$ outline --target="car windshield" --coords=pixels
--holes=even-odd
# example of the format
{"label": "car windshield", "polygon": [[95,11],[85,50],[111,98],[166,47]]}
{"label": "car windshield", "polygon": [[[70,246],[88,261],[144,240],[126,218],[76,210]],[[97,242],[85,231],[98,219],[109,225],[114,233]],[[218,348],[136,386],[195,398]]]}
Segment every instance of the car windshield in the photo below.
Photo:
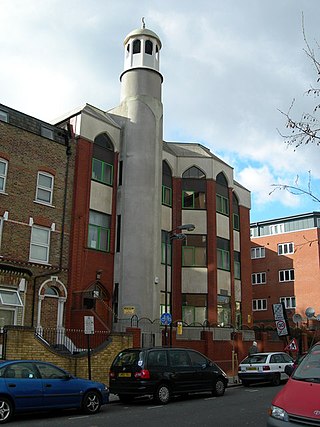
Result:
{"label": "car windshield", "polygon": [[310,352],[304,357],[294,372],[292,377],[297,380],[303,381],[318,382],[320,381],[320,344],[314,346]]}
{"label": "car windshield", "polygon": [[261,354],[254,354],[256,355],[251,355],[244,359],[241,363],[242,364],[256,364],[265,363],[267,359],[267,355]]}
{"label": "car windshield", "polygon": [[129,351],[124,351],[120,353],[119,354],[113,363],[113,366],[121,367],[124,366],[137,366],[140,359],[140,354],[142,353],[138,350],[127,350]]}

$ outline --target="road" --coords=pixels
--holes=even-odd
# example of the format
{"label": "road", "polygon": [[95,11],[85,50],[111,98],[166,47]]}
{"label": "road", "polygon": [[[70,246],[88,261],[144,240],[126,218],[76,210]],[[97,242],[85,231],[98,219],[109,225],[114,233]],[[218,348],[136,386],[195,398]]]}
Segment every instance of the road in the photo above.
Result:
{"label": "road", "polygon": [[99,413],[93,416],[86,416],[74,411],[49,414],[32,414],[16,416],[9,425],[13,427],[54,427],[58,426],[79,427],[133,427],[137,426],[148,427],[189,427],[193,426],[202,427],[216,426],[223,427],[266,426],[267,410],[274,395],[284,386],[272,387],[266,384],[261,384],[247,388],[240,386],[228,388],[224,396],[219,398],[213,397],[209,394],[203,394],[193,395],[186,398],[176,398],[166,406],[155,406],[151,400],[144,399],[136,401],[128,406],[117,401],[103,407]]}

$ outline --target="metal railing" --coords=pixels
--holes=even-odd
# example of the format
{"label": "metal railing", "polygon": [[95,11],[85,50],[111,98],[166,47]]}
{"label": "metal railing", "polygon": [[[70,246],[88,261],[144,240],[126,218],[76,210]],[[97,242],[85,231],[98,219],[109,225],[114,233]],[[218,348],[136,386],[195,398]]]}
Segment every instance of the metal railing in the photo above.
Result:
{"label": "metal railing", "polygon": [[105,330],[101,331],[95,331],[94,334],[85,334],[85,330],[60,328],[41,328],[36,328],[35,336],[45,344],[57,352],[67,355],[73,355],[85,352],[90,348],[90,350],[94,350],[105,344],[109,337],[110,331]]}

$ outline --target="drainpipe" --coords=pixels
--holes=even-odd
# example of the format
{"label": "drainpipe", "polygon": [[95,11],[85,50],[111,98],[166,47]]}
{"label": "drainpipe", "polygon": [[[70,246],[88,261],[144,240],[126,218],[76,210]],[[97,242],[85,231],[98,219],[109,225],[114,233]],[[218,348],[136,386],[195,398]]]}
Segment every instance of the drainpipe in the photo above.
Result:
{"label": "drainpipe", "polygon": [[66,212],[67,196],[67,192],[69,172],[69,167],[71,152],[71,147],[70,142],[73,137],[73,133],[71,124],[67,122],[67,132],[64,132],[63,135],[65,141],[66,149],[66,156],[67,160],[66,164],[65,181],[65,189],[64,194],[63,209],[61,227],[61,238],[59,260],[59,266],[57,270],[49,273],[45,273],[34,276],[33,281],[33,290],[32,311],[31,326],[34,327],[35,304],[36,302],[36,289],[37,279],[54,275],[61,273],[62,269],[62,265],[64,242],[64,236],[65,224]]}

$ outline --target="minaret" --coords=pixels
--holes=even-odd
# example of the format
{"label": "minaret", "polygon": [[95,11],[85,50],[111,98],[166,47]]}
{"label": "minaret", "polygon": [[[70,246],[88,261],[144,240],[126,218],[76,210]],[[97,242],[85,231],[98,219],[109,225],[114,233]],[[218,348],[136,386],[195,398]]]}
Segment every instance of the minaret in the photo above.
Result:
{"label": "minaret", "polygon": [[125,54],[124,69],[120,77],[121,83],[121,105],[111,111],[121,119],[123,129],[120,159],[123,163],[122,184],[119,188],[117,208],[117,216],[121,215],[121,233],[120,252],[116,254],[115,281],[119,283],[119,318],[131,317],[134,312],[139,318],[146,317],[152,320],[160,317],[160,299],[159,281],[161,261],[161,195],[162,173],[163,115],[163,109],[161,99],[161,87],[163,79],[159,71],[159,66],[161,42],[158,36],[152,31],[146,28],[142,19],[142,28],[135,30],[128,34],[124,41]]}

